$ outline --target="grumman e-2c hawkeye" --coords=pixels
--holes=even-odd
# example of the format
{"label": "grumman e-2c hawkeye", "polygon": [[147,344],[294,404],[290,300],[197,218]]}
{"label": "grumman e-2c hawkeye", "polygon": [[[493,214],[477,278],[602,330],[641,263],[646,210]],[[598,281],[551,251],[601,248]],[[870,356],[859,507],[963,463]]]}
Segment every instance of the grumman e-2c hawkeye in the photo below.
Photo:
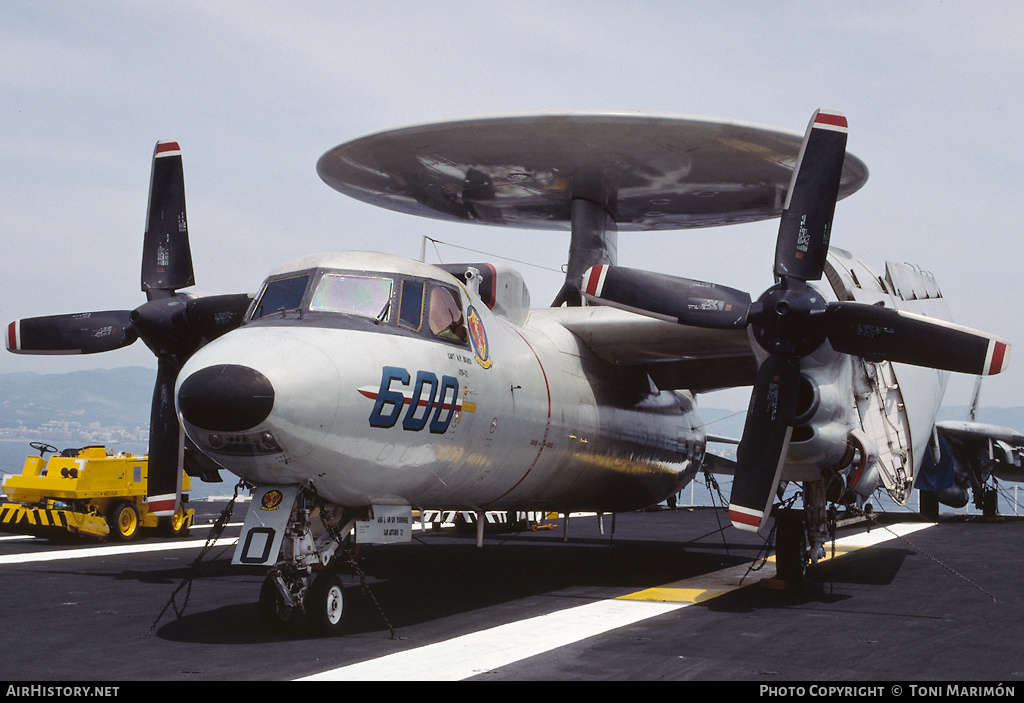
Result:
{"label": "grumman e-2c hawkeye", "polygon": [[[193,284],[179,152],[173,141],[156,145],[142,284],[149,301],[135,310],[35,318],[10,323],[7,346],[22,353],[87,353],[114,349],[142,338],[160,360],[151,431],[150,473],[179,466],[209,478],[220,465],[256,486],[234,561],[271,567],[260,596],[261,612],[272,627],[304,615],[323,633],[341,629],[345,611],[341,582],[333,572],[343,540],[380,543],[409,540],[412,507],[476,511],[627,511],[652,505],[681,490],[705,463],[707,437],[695,404],[695,393],[753,384],[751,406],[735,466],[730,515],[741,529],[764,529],[780,481],[804,481],[804,514],[779,535],[781,568],[797,574],[823,551],[827,487],[841,487],[830,499],[856,504],[881,485],[901,501],[909,494],[949,371],[996,374],[1007,362],[1005,341],[946,322],[947,312],[933,280],[905,267],[891,267],[879,278],[851,254],[827,247],[835,201],[860,189],[868,176],[864,163],[845,153],[846,119],[836,112],[818,111],[804,135],[727,121],[630,115],[543,115],[476,119],[381,132],[341,145],[322,155],[317,171],[330,186],[363,201],[412,214],[484,224],[571,231],[566,280],[552,308],[532,308],[522,276],[506,266],[489,263],[435,266],[385,254],[350,252],[302,257],[273,271],[255,297],[231,295],[193,299],[179,290]],[[781,216],[774,287],[758,301],[730,288],[616,267],[617,232],[722,225]],[[177,499],[172,479],[150,498],[172,511]]]}

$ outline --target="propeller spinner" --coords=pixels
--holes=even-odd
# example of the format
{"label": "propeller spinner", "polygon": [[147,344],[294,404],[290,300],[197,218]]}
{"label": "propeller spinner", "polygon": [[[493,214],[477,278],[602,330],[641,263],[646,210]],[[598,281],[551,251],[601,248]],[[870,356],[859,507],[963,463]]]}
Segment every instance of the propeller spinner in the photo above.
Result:
{"label": "propeller spinner", "polygon": [[885,360],[979,375],[997,374],[1007,365],[1009,345],[1001,338],[947,322],[882,307],[853,302],[826,302],[808,282],[822,279],[847,142],[847,119],[837,111],[816,110],[804,137],[781,218],[774,263],[777,283],[755,301],[745,292],[704,282],[610,265],[592,266],[583,277],[582,292],[586,298],[658,318],[696,327],[741,328],[749,326],[758,344],[768,353],[758,370],[737,455],[737,465],[730,503],[730,517],[735,527],[756,532],[764,525],[778,487],[796,415],[800,378],[800,361],[828,340],[835,351],[879,361]]}
{"label": "propeller spinner", "polygon": [[89,354],[119,349],[142,339],[159,360],[151,410],[148,482],[149,506],[156,516],[172,516],[180,504],[180,482],[184,445],[174,403],[174,384],[183,362],[206,342],[239,326],[251,300],[247,294],[213,296],[195,299],[178,291],[195,283],[188,236],[181,151],[177,142],[165,140],[156,143],[153,160],[146,231],[144,238],[141,282],[148,301],[136,309],[47,316],[17,320],[8,324],[7,350],[24,354]]}

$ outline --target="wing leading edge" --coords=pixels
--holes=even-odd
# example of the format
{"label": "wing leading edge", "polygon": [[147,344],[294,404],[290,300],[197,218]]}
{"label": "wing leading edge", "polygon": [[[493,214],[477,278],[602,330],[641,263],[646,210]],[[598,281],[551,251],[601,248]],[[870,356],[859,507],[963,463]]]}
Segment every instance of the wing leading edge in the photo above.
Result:
{"label": "wing leading edge", "polygon": [[560,324],[575,335],[601,359],[617,366],[643,366],[660,390],[685,389],[695,393],[753,384],[757,366],[746,329],[711,329],[692,327],[663,321],[606,306],[589,306],[542,309],[530,311],[533,319],[543,318]]}

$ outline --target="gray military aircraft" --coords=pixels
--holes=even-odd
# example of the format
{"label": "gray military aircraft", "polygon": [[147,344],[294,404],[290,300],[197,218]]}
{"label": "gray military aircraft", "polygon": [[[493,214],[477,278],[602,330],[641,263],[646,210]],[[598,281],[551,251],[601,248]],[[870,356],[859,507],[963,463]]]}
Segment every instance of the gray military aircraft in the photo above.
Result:
{"label": "gray military aircraft", "polygon": [[965,508],[972,495],[974,503],[986,519],[998,516],[998,481],[1024,482],[1024,468],[1021,463],[1024,452],[1024,434],[1010,428],[976,421],[982,377],[978,377],[966,419],[962,421],[941,421],[936,423],[934,433],[922,465],[916,487],[921,491],[922,513],[930,517],[938,517],[939,503],[955,508]]}
{"label": "gray military aircraft", "polygon": [[[177,466],[208,478],[219,465],[255,486],[234,562],[270,567],[260,595],[260,612],[273,628],[304,616],[324,633],[344,626],[344,595],[335,569],[344,540],[377,544],[409,540],[413,507],[477,512],[494,511],[628,511],[650,506],[681,490],[704,465],[707,440],[694,395],[721,387],[754,386],[735,466],[730,511],[734,526],[765,531],[780,480],[804,483],[804,510],[778,534],[780,569],[798,574],[823,552],[827,500],[857,502],[880,486],[902,501],[909,493],[931,432],[947,372],[997,374],[1007,362],[1009,345],[997,337],[952,324],[935,281],[915,270],[889,265],[881,278],[851,254],[828,246],[835,203],[863,186],[868,169],[845,150],[847,122],[839,113],[821,110],[802,134],[728,121],[655,116],[550,114],[475,119],[386,131],[342,144],[321,156],[317,172],[331,187],[363,201],[407,213],[447,220],[571,232],[565,282],[552,307],[533,309],[522,276],[507,266],[485,262],[435,266],[382,253],[344,252],[301,257],[272,271],[257,293],[193,298],[181,290],[194,284],[185,213],[180,149],[174,141],[156,144],[141,285],[149,300],[134,310],[22,319],[9,324],[8,349],[21,353],[94,353],[142,340],[158,357],[150,446],[151,502],[165,513],[181,509]],[[781,216],[773,287],[756,302],[740,290],[616,266],[618,231],[720,226]]]}

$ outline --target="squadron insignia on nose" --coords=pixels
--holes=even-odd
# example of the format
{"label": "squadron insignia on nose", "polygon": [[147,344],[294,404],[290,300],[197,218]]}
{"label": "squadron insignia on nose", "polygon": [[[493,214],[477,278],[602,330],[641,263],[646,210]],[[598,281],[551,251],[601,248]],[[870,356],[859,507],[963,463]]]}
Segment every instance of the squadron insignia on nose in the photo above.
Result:
{"label": "squadron insignia on nose", "polygon": [[485,330],[479,314],[473,306],[469,306],[467,314],[467,324],[474,348],[476,361],[485,369],[491,368],[493,362],[489,356],[488,342]]}

